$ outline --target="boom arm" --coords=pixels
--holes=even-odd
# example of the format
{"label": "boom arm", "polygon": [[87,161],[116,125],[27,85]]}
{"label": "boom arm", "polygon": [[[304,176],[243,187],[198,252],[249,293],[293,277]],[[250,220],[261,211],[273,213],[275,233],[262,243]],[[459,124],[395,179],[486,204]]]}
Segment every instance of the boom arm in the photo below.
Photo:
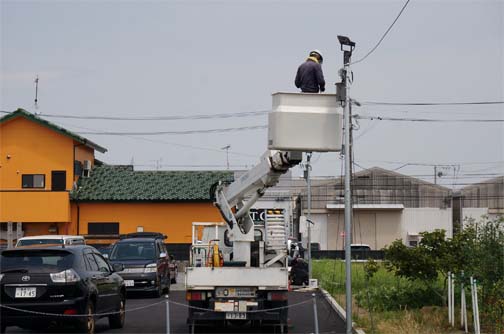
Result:
{"label": "boom arm", "polygon": [[[245,234],[249,232],[253,224],[250,219],[245,219],[249,210],[253,205],[264,193],[266,188],[276,185],[280,176],[286,172],[292,167],[300,163],[302,159],[302,152],[289,151],[287,152],[283,151],[267,150],[261,159],[261,162],[232,183],[227,185],[221,183],[216,189],[215,194],[215,204],[219,209],[223,217],[232,230],[234,223],[238,226],[241,232]],[[233,206],[237,206],[237,211],[235,214],[232,210]],[[250,198],[245,202],[246,197]]]}

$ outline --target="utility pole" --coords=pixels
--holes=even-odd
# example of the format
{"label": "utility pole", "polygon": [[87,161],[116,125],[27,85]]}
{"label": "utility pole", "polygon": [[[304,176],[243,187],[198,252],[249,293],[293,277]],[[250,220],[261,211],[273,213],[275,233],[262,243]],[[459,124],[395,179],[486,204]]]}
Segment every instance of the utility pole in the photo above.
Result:
{"label": "utility pole", "polygon": [[345,177],[344,181],[345,187],[344,193],[345,207],[344,215],[345,225],[345,266],[346,278],[345,282],[346,294],[346,334],[352,334],[352,309],[351,264],[352,218],[352,208],[351,187],[350,183],[351,179],[351,148],[350,144],[351,134],[351,129],[350,106],[351,100],[349,94],[351,56],[356,44],[345,36],[338,36],[341,48],[344,53],[344,68],[340,70],[340,74],[342,81],[338,86],[339,91],[337,95],[338,100],[343,101],[344,97],[344,139]]}
{"label": "utility pole", "polygon": [[307,242],[308,252],[308,273],[310,280],[312,277],[312,268],[311,245],[311,223],[312,225],[311,216],[311,177],[310,179],[311,166],[310,162],[311,160],[312,152],[307,152],[307,161],[305,173],[305,177],[307,181],[307,220],[306,218],[307,226],[308,238]]}

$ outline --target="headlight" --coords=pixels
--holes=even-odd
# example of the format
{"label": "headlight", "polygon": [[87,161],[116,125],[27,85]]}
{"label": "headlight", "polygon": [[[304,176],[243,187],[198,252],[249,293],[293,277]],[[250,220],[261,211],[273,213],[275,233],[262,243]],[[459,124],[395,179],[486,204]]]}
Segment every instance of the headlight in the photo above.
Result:
{"label": "headlight", "polygon": [[73,269],[69,269],[58,273],[52,273],[50,274],[51,280],[55,283],[69,283],[76,282],[80,281],[80,277]]}
{"label": "headlight", "polygon": [[157,271],[157,265],[156,263],[152,263],[147,265],[146,266],[144,270],[144,273],[156,273]]}
{"label": "headlight", "polygon": [[5,274],[0,274],[0,281],[1,281],[4,275]]}

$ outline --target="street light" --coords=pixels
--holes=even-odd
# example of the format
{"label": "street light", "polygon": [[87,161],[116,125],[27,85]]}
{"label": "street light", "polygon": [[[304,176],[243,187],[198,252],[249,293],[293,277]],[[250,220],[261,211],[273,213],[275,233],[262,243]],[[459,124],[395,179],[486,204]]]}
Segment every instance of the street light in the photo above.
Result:
{"label": "street light", "polygon": [[350,143],[352,127],[351,122],[351,102],[349,90],[349,85],[350,81],[349,77],[351,60],[352,53],[355,47],[355,42],[352,42],[349,37],[337,35],[341,49],[344,53],[344,68],[339,71],[342,81],[338,87],[340,91],[337,95],[337,99],[344,107],[344,141],[345,173],[345,186],[344,190],[345,198],[345,274],[346,280],[345,284],[346,302],[346,334],[352,334],[352,313],[351,258],[352,219],[352,209],[351,186],[350,182],[351,176],[351,147]]}

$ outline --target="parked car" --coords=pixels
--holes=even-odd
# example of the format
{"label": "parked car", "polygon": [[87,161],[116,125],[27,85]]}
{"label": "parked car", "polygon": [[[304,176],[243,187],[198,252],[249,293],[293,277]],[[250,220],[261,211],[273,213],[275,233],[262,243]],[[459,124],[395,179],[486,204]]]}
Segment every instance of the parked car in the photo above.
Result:
{"label": "parked car", "polygon": [[[75,325],[81,333],[95,333],[95,321],[100,318],[99,314],[108,313],[109,324],[111,328],[122,328],[125,320],[125,285],[123,279],[115,272],[123,270],[123,266],[118,264],[111,267],[96,249],[87,245],[66,246],[32,246],[16,248],[3,251],[0,256],[0,293],[2,306],[0,310],[0,327],[3,334],[7,326],[17,326],[28,329],[38,329],[46,327],[55,322]],[[83,317],[70,316],[79,314],[88,315]],[[58,316],[46,315],[48,314],[58,314]],[[20,310],[31,312],[27,313]]]}
{"label": "parked car", "polygon": [[124,236],[117,242],[114,245],[108,257],[111,264],[119,263],[124,265],[124,270],[119,273],[125,281],[126,288],[128,292],[150,292],[159,297],[164,291],[168,292],[170,287],[170,272],[168,255],[163,240],[167,237],[159,233],[141,232],[137,233],[131,233]]}
{"label": "parked car", "polygon": [[91,245],[98,250],[104,257],[108,258],[109,255],[112,248],[112,245],[96,244]]}
{"label": "parked car", "polygon": [[85,245],[85,240],[83,236],[65,235],[40,235],[38,236],[33,236],[23,237],[18,240],[15,247],[26,246],[38,245],[51,244],[79,245]]}

